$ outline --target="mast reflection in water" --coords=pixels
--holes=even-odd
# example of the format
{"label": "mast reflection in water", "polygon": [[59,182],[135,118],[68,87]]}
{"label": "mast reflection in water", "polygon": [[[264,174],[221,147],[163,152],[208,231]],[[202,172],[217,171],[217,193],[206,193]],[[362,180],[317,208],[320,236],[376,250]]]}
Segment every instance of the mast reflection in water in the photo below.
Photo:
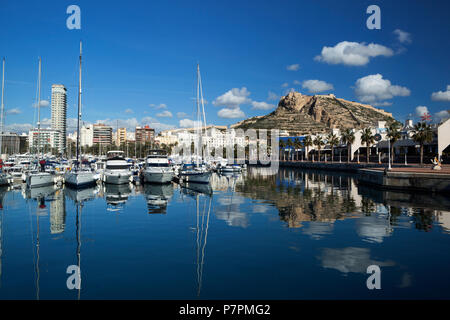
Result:
{"label": "mast reflection in water", "polygon": [[[211,175],[211,184],[121,185],[102,185],[80,191],[50,186],[32,189],[0,189],[0,299],[7,299],[197,299],[345,299],[450,298],[450,281],[447,275],[450,262],[450,201],[447,196],[384,191],[359,184],[357,177],[349,174],[283,169],[271,173],[268,168],[251,168],[239,175]],[[374,264],[382,269],[382,290],[367,290],[367,267]],[[69,290],[65,284],[69,276],[66,272],[69,265],[80,266],[82,285],[79,290]]]}

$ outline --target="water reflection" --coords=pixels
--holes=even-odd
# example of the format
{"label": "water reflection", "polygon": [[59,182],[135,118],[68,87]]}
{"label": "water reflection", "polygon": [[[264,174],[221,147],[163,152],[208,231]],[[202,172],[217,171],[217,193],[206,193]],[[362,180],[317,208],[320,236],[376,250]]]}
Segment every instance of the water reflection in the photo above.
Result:
{"label": "water reflection", "polygon": [[[321,298],[329,292],[328,298],[366,298],[365,277],[367,266],[374,264],[388,270],[384,284],[383,298],[406,296],[405,291],[394,291],[407,288],[413,297],[424,297],[424,288],[432,287],[436,297],[448,296],[450,284],[445,276],[450,259],[448,251],[450,227],[450,198],[443,196],[384,191],[358,184],[356,175],[281,169],[277,172],[264,168],[249,168],[247,172],[237,175],[212,175],[210,184],[122,185],[103,185],[81,190],[52,187],[13,189],[0,189],[0,298],[76,298],[121,298],[300,298]],[[70,264],[82,268],[83,291],[66,289],[66,269]],[[433,265],[433,273],[421,284],[427,264]],[[107,209],[125,214],[113,215],[106,213]],[[275,272],[288,267],[296,272]],[[336,294],[335,284],[342,290]],[[30,229],[22,226],[29,221]]]}
{"label": "water reflection", "polygon": [[166,214],[167,210],[167,206],[169,201],[172,197],[174,192],[172,183],[168,184],[145,184],[143,187],[144,193],[146,197],[147,202],[148,214]]}
{"label": "water reflection", "polygon": [[115,212],[123,210],[124,205],[127,201],[131,193],[131,184],[122,184],[118,185],[112,184],[103,184],[103,194],[106,200],[107,206],[107,210]]}

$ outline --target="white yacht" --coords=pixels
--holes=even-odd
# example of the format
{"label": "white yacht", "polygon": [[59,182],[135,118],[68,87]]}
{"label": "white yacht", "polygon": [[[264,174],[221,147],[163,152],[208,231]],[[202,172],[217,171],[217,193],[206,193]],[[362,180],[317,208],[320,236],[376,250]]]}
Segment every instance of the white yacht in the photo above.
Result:
{"label": "white yacht", "polygon": [[171,182],[174,176],[174,172],[172,167],[170,166],[166,152],[163,150],[150,150],[150,151],[146,159],[145,166],[143,173],[144,178],[144,182],[153,183],[167,183]]}
{"label": "white yacht", "polygon": [[106,167],[104,171],[102,180],[106,183],[113,184],[128,184],[131,180],[131,173],[130,168],[127,162],[124,157],[124,151],[108,151],[107,156]]}
{"label": "white yacht", "polygon": [[30,171],[26,177],[26,183],[28,188],[40,187],[52,185],[55,183],[54,177],[55,176],[48,172],[40,172],[37,170],[32,170],[34,171]]}
{"label": "white yacht", "polygon": [[77,130],[76,153],[76,161],[72,171],[66,171],[64,177],[65,184],[70,187],[79,188],[83,188],[92,186],[96,184],[96,180],[94,174],[91,170],[84,170],[80,168],[80,135],[81,101],[81,75],[82,53],[82,44],[80,41],[79,71],[79,79],[78,102],[78,107]]}

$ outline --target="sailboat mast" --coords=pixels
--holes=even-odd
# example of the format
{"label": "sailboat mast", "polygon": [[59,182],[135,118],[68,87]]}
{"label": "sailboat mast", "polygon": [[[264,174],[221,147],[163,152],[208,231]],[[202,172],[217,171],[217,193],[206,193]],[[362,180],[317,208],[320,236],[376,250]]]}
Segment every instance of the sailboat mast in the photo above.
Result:
{"label": "sailboat mast", "polygon": [[196,123],[197,129],[197,139],[196,158],[196,165],[198,168],[199,164],[199,150],[201,147],[201,141],[200,126],[201,122],[200,111],[199,99],[200,75],[199,64],[197,64],[197,97],[196,101],[197,105],[197,125]]}
{"label": "sailboat mast", "polygon": [[[200,115],[200,121],[202,121],[201,117],[203,114],[203,126],[205,135],[206,137],[206,120],[204,104],[203,92],[202,85],[200,70],[198,70],[199,83],[200,91],[200,100],[202,108],[202,115]],[[206,145],[206,155],[208,155],[209,154],[208,145]],[[203,137],[203,128],[202,131],[202,139]],[[203,143],[203,138],[202,141]]]}
{"label": "sailboat mast", "polygon": [[41,57],[39,57],[39,62],[38,81],[38,120],[37,124],[38,128],[38,134],[37,141],[38,141],[37,145],[37,149],[38,159],[40,156],[40,108],[41,90]]}
{"label": "sailboat mast", "polygon": [[0,158],[2,154],[3,130],[3,126],[4,106],[4,86],[5,68],[5,58],[3,58],[2,73],[2,91],[1,100],[1,104],[0,127]]}
{"label": "sailboat mast", "polygon": [[76,167],[77,171],[79,168],[79,164],[80,148],[79,150],[80,142],[80,129],[81,109],[81,92],[82,94],[81,83],[82,79],[81,78],[82,56],[82,43],[80,40],[80,45],[79,66],[79,80],[78,101],[78,107],[77,128],[77,133],[76,154]]}

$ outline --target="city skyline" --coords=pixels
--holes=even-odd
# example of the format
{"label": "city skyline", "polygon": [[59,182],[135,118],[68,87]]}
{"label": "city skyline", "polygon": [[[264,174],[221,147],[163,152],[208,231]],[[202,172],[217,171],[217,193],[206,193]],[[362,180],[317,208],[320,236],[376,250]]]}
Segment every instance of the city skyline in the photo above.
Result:
{"label": "city skyline", "polygon": [[[5,131],[28,132],[36,121],[34,109],[37,72],[37,56],[43,56],[41,119],[43,127],[50,126],[51,85],[61,82],[67,89],[67,133],[76,129],[77,72],[78,41],[84,39],[83,123],[100,123],[127,128],[148,125],[157,131],[179,127],[192,127],[195,91],[195,67],[200,62],[205,94],[207,124],[229,125],[253,116],[266,114],[274,110],[279,98],[292,89],[307,94],[332,93],[339,97],[373,105],[393,114],[395,118],[403,122],[411,114],[414,118],[427,111],[436,118],[450,107],[449,62],[445,55],[450,45],[441,39],[449,38],[449,23],[444,17],[448,3],[441,2],[442,10],[435,10],[432,3],[388,2],[380,1],[382,21],[381,30],[369,30],[366,26],[366,9],[371,3],[363,1],[345,7],[327,0],[320,5],[302,2],[261,3],[256,6],[249,3],[231,5],[200,3],[204,10],[196,11],[182,3],[172,6],[162,3],[145,3],[137,0],[130,6],[109,6],[106,14],[102,5],[81,1],[81,30],[67,30],[66,25],[66,9],[71,3],[64,1],[58,4],[6,3],[0,13],[0,23],[9,22],[0,32],[4,45],[0,54],[6,56]],[[142,30],[147,31],[148,37],[142,37]],[[54,46],[54,37],[59,39],[58,45]],[[426,14],[428,19],[419,19]]]}

